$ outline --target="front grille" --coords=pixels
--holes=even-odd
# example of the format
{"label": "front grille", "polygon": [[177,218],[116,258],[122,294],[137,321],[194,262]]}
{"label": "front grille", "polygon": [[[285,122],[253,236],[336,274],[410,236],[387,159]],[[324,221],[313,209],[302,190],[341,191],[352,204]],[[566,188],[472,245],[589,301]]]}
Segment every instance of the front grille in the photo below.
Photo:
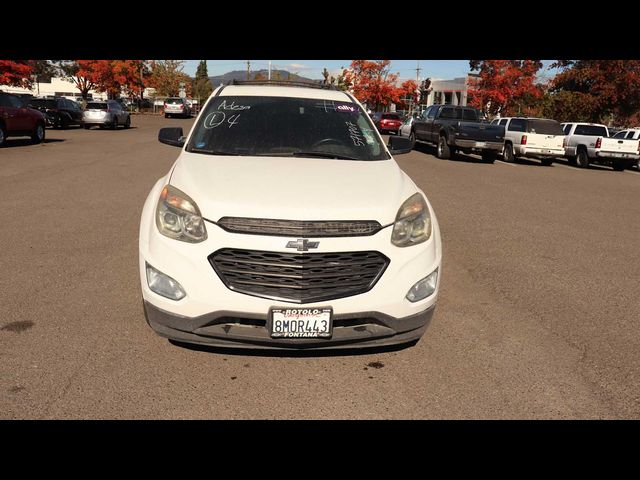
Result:
{"label": "front grille", "polygon": [[247,250],[226,248],[217,251],[209,256],[210,263],[224,284],[231,290],[254,296],[297,303],[308,303],[347,297],[367,292],[373,287],[388,265],[389,259],[377,251],[302,254]]}
{"label": "front grille", "polygon": [[355,220],[351,221],[304,221],[235,217],[223,217],[216,223],[221,227],[229,232],[251,234],[296,237],[333,237],[356,236],[368,236],[377,233],[382,227],[379,222]]}

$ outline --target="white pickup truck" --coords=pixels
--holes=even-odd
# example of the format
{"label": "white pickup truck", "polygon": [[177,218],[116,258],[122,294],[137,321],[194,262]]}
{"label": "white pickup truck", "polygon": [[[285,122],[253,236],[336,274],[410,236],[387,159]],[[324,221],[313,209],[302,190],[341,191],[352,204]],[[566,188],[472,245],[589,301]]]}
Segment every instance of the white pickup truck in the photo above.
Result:
{"label": "white pickup truck", "polygon": [[505,145],[502,153],[504,161],[512,163],[519,157],[539,158],[543,165],[551,165],[554,158],[565,156],[563,142],[565,138],[563,131],[559,123],[554,120],[538,118],[512,117],[495,118],[491,123],[505,126]]}
{"label": "white pickup truck", "polygon": [[565,156],[570,164],[585,168],[590,164],[594,163],[611,166],[615,171],[621,171],[636,164],[640,156],[640,141],[620,138],[610,138],[607,127],[599,124],[585,123],[563,123],[562,127],[566,136],[565,143]]}
{"label": "white pickup truck", "polygon": [[[636,140],[640,140],[640,128],[636,128],[634,129],[630,129],[622,130],[617,133],[611,138]],[[636,166],[640,171],[640,158],[636,162]]]}

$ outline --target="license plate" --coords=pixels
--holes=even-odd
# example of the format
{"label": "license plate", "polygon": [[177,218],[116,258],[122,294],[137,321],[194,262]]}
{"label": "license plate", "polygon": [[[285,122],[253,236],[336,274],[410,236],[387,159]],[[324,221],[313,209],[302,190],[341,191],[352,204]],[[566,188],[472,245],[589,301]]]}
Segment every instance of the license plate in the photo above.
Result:
{"label": "license plate", "polygon": [[332,336],[332,309],[329,307],[321,307],[317,308],[272,308],[270,314],[270,321],[269,330],[272,338],[328,338]]}
{"label": "license plate", "polygon": [[477,148],[481,148],[486,147],[486,142],[477,142],[476,145]]}

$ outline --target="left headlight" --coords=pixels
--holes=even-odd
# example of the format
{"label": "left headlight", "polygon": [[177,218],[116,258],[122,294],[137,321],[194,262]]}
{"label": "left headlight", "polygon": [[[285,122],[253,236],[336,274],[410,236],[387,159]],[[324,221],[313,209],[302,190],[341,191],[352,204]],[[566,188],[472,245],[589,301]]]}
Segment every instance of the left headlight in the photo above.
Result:
{"label": "left headlight", "polygon": [[170,185],[166,185],[161,192],[156,211],[156,224],[160,233],[170,238],[191,243],[198,243],[206,240],[207,234],[203,218],[196,203],[186,194],[178,189]]}
{"label": "left headlight", "polygon": [[421,193],[418,192],[410,197],[403,203],[398,212],[395,221],[391,238],[392,244],[401,247],[406,247],[422,243],[429,239],[432,231],[432,224],[428,206]]}

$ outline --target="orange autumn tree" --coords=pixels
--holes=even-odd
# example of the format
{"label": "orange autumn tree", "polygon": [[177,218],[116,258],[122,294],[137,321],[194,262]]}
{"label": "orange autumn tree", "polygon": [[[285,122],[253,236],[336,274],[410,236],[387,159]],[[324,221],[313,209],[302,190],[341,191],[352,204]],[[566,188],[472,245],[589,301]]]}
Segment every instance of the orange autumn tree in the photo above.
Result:
{"label": "orange autumn tree", "polygon": [[398,90],[398,95],[399,99],[398,108],[405,110],[409,108],[409,102],[405,103],[405,99],[410,101],[415,106],[417,99],[418,83],[414,80],[407,80],[402,83]]}
{"label": "orange autumn tree", "polygon": [[477,108],[492,116],[499,114],[503,116],[512,116],[522,114],[542,96],[542,90],[534,83],[536,75],[543,65],[540,60],[470,60],[470,67],[472,71],[478,71],[479,75],[470,82],[468,91],[469,105]]}
{"label": "orange autumn tree", "polygon": [[387,107],[392,103],[398,103],[402,90],[395,86],[399,75],[390,73],[390,60],[371,61],[367,60],[353,60],[349,69],[343,71],[343,75],[346,83],[351,84],[354,96],[361,102],[366,103],[369,108],[376,110]]}
{"label": "orange autumn tree", "polygon": [[0,60],[0,85],[16,86],[29,88],[31,84],[31,76],[34,70],[33,65],[27,60]]}
{"label": "orange autumn tree", "polygon": [[97,67],[96,90],[100,92],[106,92],[110,98],[117,98],[123,93],[129,96],[135,95],[145,87],[141,76],[144,65],[143,60],[112,60],[110,61],[100,61]]}
{"label": "orange autumn tree", "polygon": [[550,66],[561,69],[551,82],[549,98],[552,102],[551,114],[560,119],[565,120],[569,119],[600,123],[610,120],[618,125],[637,125],[640,121],[640,60],[558,60]]}

